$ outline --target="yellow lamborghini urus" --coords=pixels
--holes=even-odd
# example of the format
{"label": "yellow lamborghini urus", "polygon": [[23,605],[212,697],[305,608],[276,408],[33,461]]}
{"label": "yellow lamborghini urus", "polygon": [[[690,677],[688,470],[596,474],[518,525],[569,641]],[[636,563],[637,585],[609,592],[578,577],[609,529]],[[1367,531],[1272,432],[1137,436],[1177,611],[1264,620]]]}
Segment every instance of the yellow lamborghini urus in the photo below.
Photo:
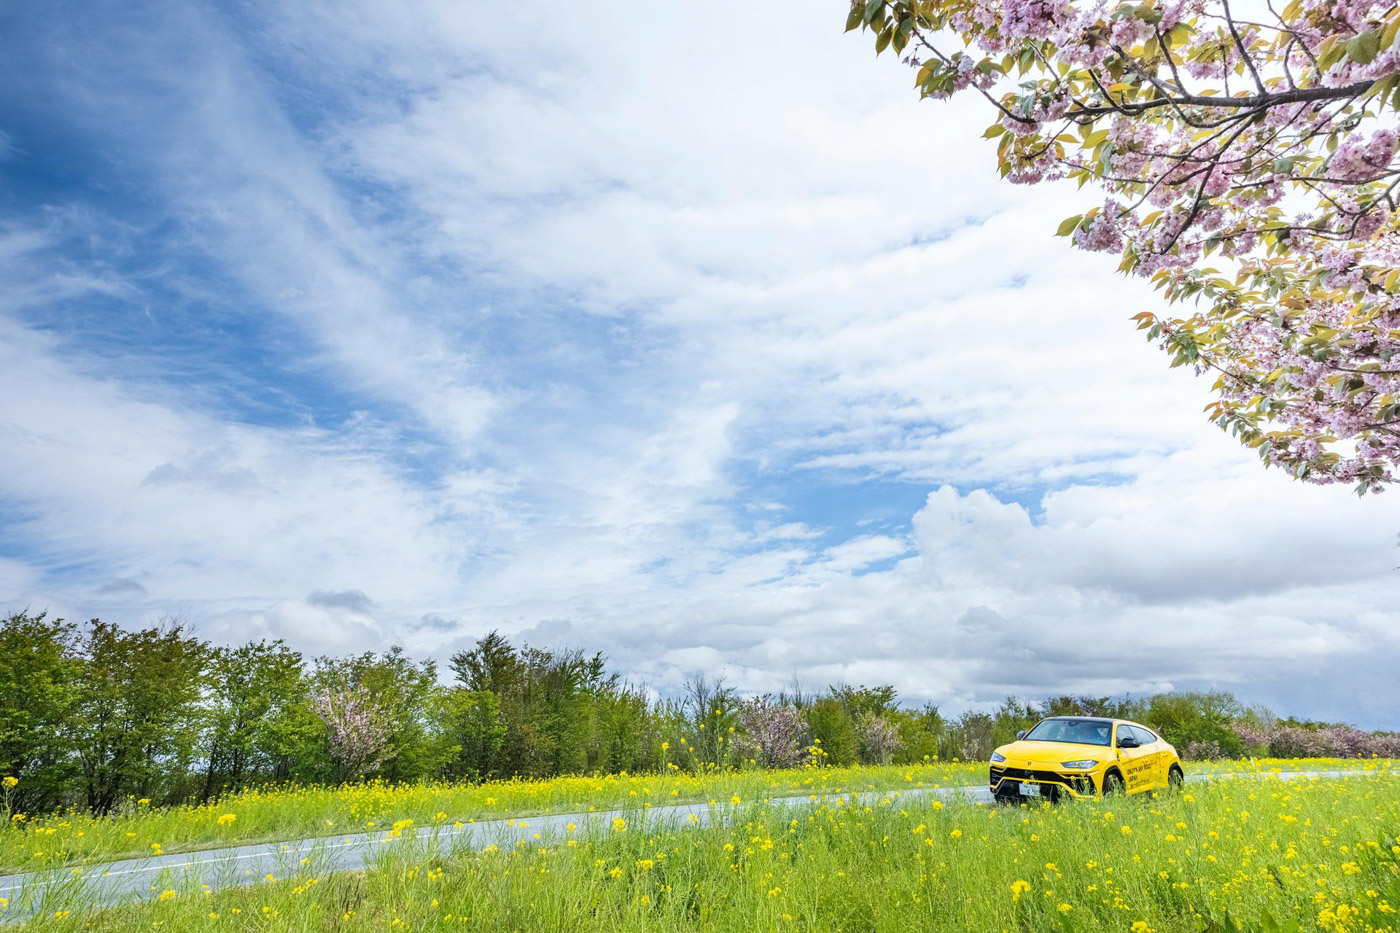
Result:
{"label": "yellow lamborghini urus", "polygon": [[1107,718],[1061,716],[1044,719],[1028,731],[1019,733],[1016,741],[995,750],[990,759],[990,788],[997,802],[1020,802],[1030,797],[1054,800],[1123,793],[1137,793],[1160,788],[1179,787],[1185,776],[1176,749],[1151,730],[1136,723]]}

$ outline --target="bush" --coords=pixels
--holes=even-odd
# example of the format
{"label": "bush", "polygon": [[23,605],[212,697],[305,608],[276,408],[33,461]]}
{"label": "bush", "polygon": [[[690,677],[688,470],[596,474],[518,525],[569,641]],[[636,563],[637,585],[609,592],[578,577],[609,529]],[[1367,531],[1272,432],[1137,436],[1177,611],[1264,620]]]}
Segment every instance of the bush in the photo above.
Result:
{"label": "bush", "polygon": [[1164,737],[1179,749],[1183,757],[1198,760],[1208,758],[1238,758],[1244,755],[1244,744],[1238,734],[1227,725],[1213,720],[1202,718],[1176,726],[1170,733],[1163,731]]}
{"label": "bush", "polygon": [[804,712],[815,743],[819,742],[827,757],[827,763],[836,766],[847,766],[856,762],[858,753],[858,740],[854,725],[844,705],[836,699],[824,698],[816,701]]}

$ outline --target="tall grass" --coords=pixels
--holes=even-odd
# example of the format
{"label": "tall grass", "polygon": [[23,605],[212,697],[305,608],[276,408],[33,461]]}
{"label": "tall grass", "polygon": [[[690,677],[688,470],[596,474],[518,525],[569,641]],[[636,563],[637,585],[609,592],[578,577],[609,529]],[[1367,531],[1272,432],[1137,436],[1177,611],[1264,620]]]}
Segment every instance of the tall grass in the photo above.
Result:
{"label": "tall grass", "polygon": [[[623,807],[649,808],[684,802],[726,800],[736,794],[746,800],[852,791],[982,785],[986,778],[986,764],[932,761],[917,765],[802,769],[691,774],[674,770],[659,774],[593,776],[504,781],[473,785],[448,783],[382,784],[277,788],[249,791],[206,806],[155,808],[135,799],[108,817],[96,818],[78,812],[28,820],[21,815],[0,824],[0,871],[5,873],[223,846],[383,830],[404,819],[421,826],[549,813],[569,813]],[[1313,760],[1193,763],[1187,766],[1192,775],[1211,770],[1382,769],[1390,766],[1385,760]]]}
{"label": "tall grass", "polygon": [[317,878],[307,875],[214,894],[174,890],[162,901],[98,912],[55,908],[41,920],[44,929],[309,930],[753,931],[1127,931],[1131,933],[1298,928],[1353,933],[1393,929],[1400,903],[1400,780],[1393,775],[1377,774],[1344,780],[1280,781],[1262,775],[1190,788],[1183,793],[1014,809],[918,799],[810,807],[739,803],[728,825],[685,829],[639,815],[622,826],[595,822],[558,837],[527,840],[505,851],[463,852],[443,858],[408,849],[392,850],[369,871]]}

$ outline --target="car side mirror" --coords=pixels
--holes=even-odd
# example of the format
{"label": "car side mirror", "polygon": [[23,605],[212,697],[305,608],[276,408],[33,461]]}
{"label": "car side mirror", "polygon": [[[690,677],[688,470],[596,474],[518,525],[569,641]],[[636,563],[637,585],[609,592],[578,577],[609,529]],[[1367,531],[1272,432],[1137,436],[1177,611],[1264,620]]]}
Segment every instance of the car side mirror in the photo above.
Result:
{"label": "car side mirror", "polygon": [[1140,744],[1136,738],[1132,736],[1124,736],[1119,738],[1118,743],[1118,748],[1136,748],[1140,746]]}
{"label": "car side mirror", "polygon": [[1023,738],[1027,734],[1027,730],[1021,730],[1016,733],[1016,739],[1019,740]]}

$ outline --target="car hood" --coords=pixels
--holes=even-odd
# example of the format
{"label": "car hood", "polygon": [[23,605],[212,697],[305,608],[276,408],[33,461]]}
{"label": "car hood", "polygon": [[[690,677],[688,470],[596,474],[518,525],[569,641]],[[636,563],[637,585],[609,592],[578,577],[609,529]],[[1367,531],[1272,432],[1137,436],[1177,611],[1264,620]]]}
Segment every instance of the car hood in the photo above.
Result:
{"label": "car hood", "polygon": [[1005,766],[1024,768],[1059,767],[1061,762],[1087,759],[1103,761],[1113,755],[1112,748],[1097,745],[1055,742],[1042,742],[1021,740],[996,749],[1006,758]]}

